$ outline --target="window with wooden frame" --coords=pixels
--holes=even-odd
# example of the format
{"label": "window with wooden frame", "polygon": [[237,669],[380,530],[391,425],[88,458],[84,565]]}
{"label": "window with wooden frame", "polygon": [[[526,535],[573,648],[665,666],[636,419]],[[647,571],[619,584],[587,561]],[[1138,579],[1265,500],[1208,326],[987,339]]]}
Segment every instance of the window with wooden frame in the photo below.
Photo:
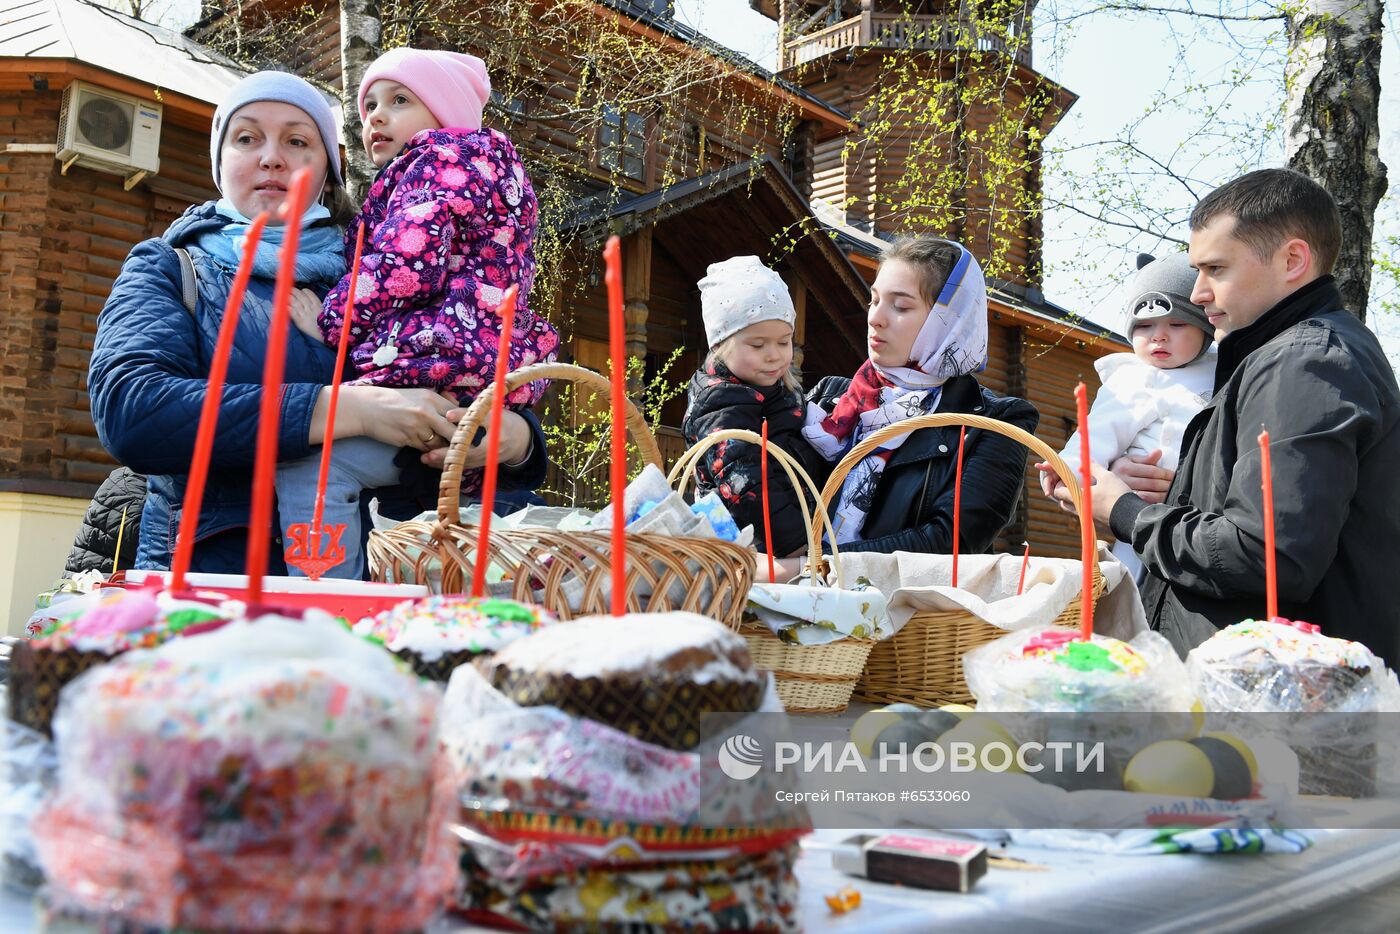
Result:
{"label": "window with wooden frame", "polygon": [[598,164],[601,168],[637,181],[645,181],[647,173],[647,118],[641,114],[623,111],[608,104],[603,110],[598,141]]}

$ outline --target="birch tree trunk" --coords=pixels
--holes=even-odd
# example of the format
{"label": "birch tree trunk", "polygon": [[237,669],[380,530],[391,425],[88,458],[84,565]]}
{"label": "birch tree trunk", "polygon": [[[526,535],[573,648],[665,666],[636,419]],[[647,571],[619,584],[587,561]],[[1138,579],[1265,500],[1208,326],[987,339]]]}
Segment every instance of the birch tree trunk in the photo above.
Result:
{"label": "birch tree trunk", "polygon": [[1343,240],[1334,273],[1347,308],[1365,321],[1371,279],[1373,226],[1376,207],[1387,188],[1386,168],[1378,153],[1379,132],[1378,119],[1383,3],[1379,0],[1301,0],[1288,22],[1289,46],[1285,124],[1285,156],[1288,166],[1316,180],[1331,192],[1340,207]]}
{"label": "birch tree trunk", "polygon": [[357,206],[362,201],[376,171],[361,143],[362,124],[358,114],[357,95],[362,78],[380,52],[382,27],[379,15],[378,0],[340,0],[340,32],[343,90],[343,125],[347,154],[347,186]]}

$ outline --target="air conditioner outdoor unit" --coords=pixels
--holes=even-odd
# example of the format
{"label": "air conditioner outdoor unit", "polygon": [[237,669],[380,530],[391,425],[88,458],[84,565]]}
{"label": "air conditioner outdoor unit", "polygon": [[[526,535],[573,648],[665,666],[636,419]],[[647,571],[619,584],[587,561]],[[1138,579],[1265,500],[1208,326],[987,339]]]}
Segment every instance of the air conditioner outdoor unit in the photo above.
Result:
{"label": "air conditioner outdoor unit", "polygon": [[56,157],[62,164],[63,175],[75,164],[123,176],[127,191],[147,175],[159,172],[159,148],[162,114],[161,105],[75,80],[64,91],[60,118]]}

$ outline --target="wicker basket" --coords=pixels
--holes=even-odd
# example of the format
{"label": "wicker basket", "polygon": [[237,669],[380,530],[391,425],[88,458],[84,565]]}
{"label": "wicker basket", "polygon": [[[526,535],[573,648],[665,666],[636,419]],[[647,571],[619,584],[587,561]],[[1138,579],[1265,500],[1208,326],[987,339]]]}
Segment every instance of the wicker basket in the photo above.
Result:
{"label": "wicker basket", "polygon": [[[737,627],[754,574],[753,555],[739,545],[719,540],[637,534],[627,536],[627,606],[629,612],[692,611]],[[469,407],[451,440],[441,484],[437,519],[430,521],[413,521],[369,535],[368,552],[371,576],[374,580],[422,584],[443,593],[465,592],[477,557],[478,527],[463,524],[460,511],[460,487],[467,452],[476,431],[488,413],[494,386],[487,386]],[[508,570],[512,599],[543,605],[562,619],[610,612],[611,538],[610,533],[562,532],[546,529],[492,529],[488,561]],[[506,378],[507,391],[538,379],[570,381],[607,393],[608,379],[590,370],[567,364],[536,364],[511,373]],[[656,440],[638,410],[628,400],[624,418],[645,462],[662,466]],[[436,564],[441,568],[441,583],[431,580]],[[565,590],[566,584],[576,591],[572,600]]]}
{"label": "wicker basket", "polygon": [[[855,693],[856,700],[883,704],[909,703],[924,707],[973,703],[961,664],[965,653],[1006,635],[1006,631],[963,611],[916,612],[894,636],[875,645]],[[822,504],[829,508],[847,474],[859,461],[889,439],[924,428],[963,426],[995,432],[1017,441],[1051,464],[1065,483],[1082,525],[1093,523],[1083,509],[1080,489],[1071,470],[1053,449],[1026,431],[998,420],[976,415],[948,413],[918,416],[881,429],[861,441],[835,467],[822,492]],[[1074,598],[1055,620],[1056,625],[1078,626],[1082,595]],[[1103,593],[1105,584],[1096,562],[1093,577],[1093,600]]]}
{"label": "wicker basket", "polygon": [[[839,714],[845,711],[876,640],[851,636],[828,644],[803,646],[784,642],[764,624],[743,622],[737,628],[747,641],[755,665],[774,673],[778,695],[789,713]],[[680,456],[668,477],[672,487],[683,490],[706,451],[714,445],[730,439],[762,444],[761,437],[746,430],[724,430],[707,436]],[[805,495],[798,497],[808,535],[808,565],[814,580],[822,580],[822,534],[830,525],[823,509],[809,509]],[[820,499],[817,487],[798,462],[779,447],[769,445],[769,456],[781,466],[797,491],[809,491],[814,503]],[[844,586],[838,550],[833,546],[832,565],[839,587]]]}

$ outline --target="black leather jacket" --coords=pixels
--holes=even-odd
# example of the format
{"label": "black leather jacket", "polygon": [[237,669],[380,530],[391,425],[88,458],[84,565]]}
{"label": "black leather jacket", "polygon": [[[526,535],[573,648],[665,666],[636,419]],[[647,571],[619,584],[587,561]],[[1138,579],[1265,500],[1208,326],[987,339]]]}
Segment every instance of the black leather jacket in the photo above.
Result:
{"label": "black leather jacket", "polygon": [[[945,554],[951,552],[955,477],[959,429],[955,426],[918,430],[897,449],[883,471],[860,540],[842,546],[842,551],[911,552]],[[1010,519],[1023,486],[1027,452],[1021,444],[998,434],[978,429],[968,429],[964,456],[960,530],[960,553],[988,552],[997,534]],[[980,386],[975,377],[968,375],[947,380],[932,411],[939,413],[970,413],[998,419],[1033,433],[1040,415],[1031,403],[1015,397],[1001,397]],[[826,377],[808,394],[808,399],[829,412],[850,384],[848,378]]]}
{"label": "black leather jacket", "polygon": [[1393,666],[1400,662],[1400,604],[1387,593],[1400,567],[1400,388],[1376,336],[1344,307],[1331,276],[1302,287],[1248,326],[1221,341],[1214,399],[1186,427],[1179,465],[1165,503],[1149,506],[1136,496],[1123,496],[1112,510],[1113,533],[1134,546],[1148,573],[1141,592],[1149,624],[1168,638],[1182,655],[1226,625],[1266,615],[1265,558],[1258,436],[1262,425],[1270,431],[1280,615],[1320,625],[1325,635],[1360,641]]}

